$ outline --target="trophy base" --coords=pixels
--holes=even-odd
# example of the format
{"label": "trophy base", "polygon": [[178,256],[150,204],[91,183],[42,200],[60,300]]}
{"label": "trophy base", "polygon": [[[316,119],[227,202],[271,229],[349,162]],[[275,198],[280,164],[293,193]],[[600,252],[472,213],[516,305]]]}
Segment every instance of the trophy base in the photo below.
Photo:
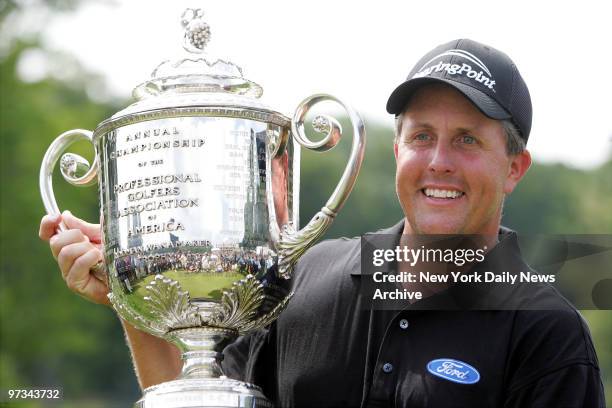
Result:
{"label": "trophy base", "polygon": [[241,408],[273,408],[272,404],[263,394],[260,388],[252,384],[221,377],[223,378],[181,379],[160,384],[145,389],[143,397],[135,404],[134,408]]}

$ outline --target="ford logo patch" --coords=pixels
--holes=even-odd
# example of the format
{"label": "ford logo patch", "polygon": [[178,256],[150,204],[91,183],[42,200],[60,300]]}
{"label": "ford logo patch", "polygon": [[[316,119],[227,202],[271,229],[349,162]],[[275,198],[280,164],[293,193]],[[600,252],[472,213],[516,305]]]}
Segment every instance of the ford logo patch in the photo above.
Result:
{"label": "ford logo patch", "polygon": [[480,379],[480,374],[474,367],[464,362],[457,360],[445,358],[431,360],[427,365],[427,369],[431,374],[456,383],[465,384],[472,384],[477,383]]}

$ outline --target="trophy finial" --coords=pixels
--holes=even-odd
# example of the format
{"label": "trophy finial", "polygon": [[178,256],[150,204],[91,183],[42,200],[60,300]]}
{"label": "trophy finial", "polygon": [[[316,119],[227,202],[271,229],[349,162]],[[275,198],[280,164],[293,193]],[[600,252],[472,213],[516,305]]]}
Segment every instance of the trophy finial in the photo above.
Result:
{"label": "trophy finial", "polygon": [[180,21],[184,31],[182,47],[186,52],[181,51],[175,57],[164,60],[153,71],[150,79],[137,86],[133,91],[133,96],[139,100],[169,91],[174,94],[178,93],[225,94],[240,95],[251,98],[259,98],[263,91],[259,85],[245,78],[240,67],[229,60],[216,58],[204,51],[211,38],[211,30],[209,24],[205,21],[203,8],[185,8],[182,14]]}
{"label": "trophy finial", "polygon": [[202,9],[197,9],[187,8],[183,13],[181,17],[181,24],[185,30],[183,44],[184,49],[193,53],[202,53],[205,47],[209,41],[211,36],[210,26],[205,22],[203,17],[204,13]]}

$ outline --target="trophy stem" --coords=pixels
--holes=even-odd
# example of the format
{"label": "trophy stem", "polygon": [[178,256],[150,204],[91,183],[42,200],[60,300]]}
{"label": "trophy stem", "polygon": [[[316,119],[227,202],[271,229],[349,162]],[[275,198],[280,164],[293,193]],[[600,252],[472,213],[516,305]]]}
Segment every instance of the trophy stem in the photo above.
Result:
{"label": "trophy stem", "polygon": [[173,330],[166,335],[166,339],[176,345],[182,353],[183,367],[179,379],[214,378],[218,378],[223,375],[221,367],[221,362],[223,358],[222,352],[225,347],[238,336],[234,331],[204,326],[202,327]]}
{"label": "trophy stem", "polygon": [[184,352],[181,357],[184,362],[182,370],[179,378],[182,379],[205,378],[217,378],[223,375],[220,365],[220,363],[223,357],[221,353],[213,352],[202,352],[197,351],[193,352]]}
{"label": "trophy stem", "polygon": [[265,397],[257,386],[247,383],[227,378],[223,374],[221,367],[223,349],[237,337],[237,331],[205,326],[173,330],[167,333],[164,337],[178,347],[182,353],[183,367],[180,375],[176,380],[156,385],[145,389],[142,399],[135,404],[135,408],[213,408],[269,408],[273,406]]}

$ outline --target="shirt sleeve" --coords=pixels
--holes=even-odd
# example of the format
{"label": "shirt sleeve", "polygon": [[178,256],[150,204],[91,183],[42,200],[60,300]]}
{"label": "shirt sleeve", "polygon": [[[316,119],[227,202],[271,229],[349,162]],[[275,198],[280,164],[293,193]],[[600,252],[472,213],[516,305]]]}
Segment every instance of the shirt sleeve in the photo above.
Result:
{"label": "shirt sleeve", "polygon": [[223,374],[230,378],[237,380],[243,381],[245,380],[250,348],[251,336],[241,336],[234,342],[230,344],[224,349],[223,354],[222,366]]}
{"label": "shirt sleeve", "polygon": [[506,369],[507,390],[504,407],[518,407],[601,408],[606,407],[602,381],[597,358],[588,327],[576,309],[566,309],[531,311],[520,311],[516,314],[513,346]]}
{"label": "shirt sleeve", "polygon": [[273,390],[276,378],[276,361],[273,347],[275,328],[275,322],[269,328],[257,330],[247,335],[239,337],[237,340],[226,347],[223,352],[222,370],[225,375],[230,378],[254,384],[262,388],[265,394]]}
{"label": "shirt sleeve", "polygon": [[544,408],[548,407],[571,408],[605,408],[605,398],[602,384],[599,369],[591,364],[574,363],[550,372],[527,384],[515,390],[509,394],[504,404],[504,408],[523,407]]}

